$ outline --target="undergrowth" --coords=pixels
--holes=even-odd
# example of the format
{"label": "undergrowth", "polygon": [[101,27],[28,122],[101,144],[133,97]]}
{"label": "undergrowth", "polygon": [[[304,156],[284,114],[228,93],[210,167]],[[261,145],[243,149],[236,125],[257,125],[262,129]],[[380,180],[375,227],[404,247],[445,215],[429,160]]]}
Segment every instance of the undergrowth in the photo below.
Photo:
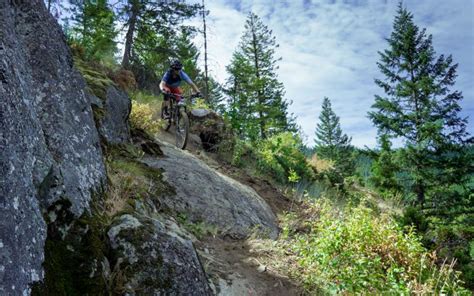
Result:
{"label": "undergrowth", "polygon": [[289,270],[289,274],[303,284],[309,293],[353,294],[426,295],[438,294],[461,295],[471,295],[463,287],[458,272],[454,270],[455,262],[445,261],[439,268],[436,264],[436,253],[428,252],[423,246],[419,238],[412,229],[403,230],[388,214],[375,215],[373,210],[361,203],[356,207],[346,207],[342,210],[327,199],[320,199],[312,203],[307,203],[305,209],[300,213],[287,213],[282,219],[282,234],[280,239],[273,247],[282,258],[274,258],[275,261],[286,261],[286,265],[280,264],[280,268]]}
{"label": "undergrowth", "polygon": [[130,122],[132,127],[136,128],[140,128],[144,130],[153,135],[157,133],[162,129],[164,125],[164,121],[160,119],[160,114],[162,98],[145,92],[137,91],[131,94],[132,100],[132,108],[130,116]]}

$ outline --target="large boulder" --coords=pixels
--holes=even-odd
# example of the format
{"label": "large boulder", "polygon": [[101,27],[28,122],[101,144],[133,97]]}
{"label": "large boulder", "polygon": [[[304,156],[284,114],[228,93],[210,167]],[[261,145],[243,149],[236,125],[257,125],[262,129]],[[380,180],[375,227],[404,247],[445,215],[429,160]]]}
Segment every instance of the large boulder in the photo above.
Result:
{"label": "large boulder", "polygon": [[113,85],[109,85],[106,90],[105,100],[100,103],[102,112],[96,112],[96,120],[98,124],[98,130],[103,140],[108,144],[121,144],[130,142],[129,116],[131,111],[131,100],[127,94]]}
{"label": "large boulder", "polygon": [[129,295],[212,295],[211,290],[208,285],[207,279],[191,240],[181,233],[178,226],[171,221],[156,216],[152,218],[148,216],[137,214],[124,214],[117,218],[108,232],[112,253],[114,270],[115,274],[119,274],[121,284],[115,287],[117,293]]}
{"label": "large boulder", "polygon": [[210,152],[214,152],[218,150],[221,143],[230,136],[230,132],[227,128],[225,123],[222,117],[216,113],[212,111],[205,109],[194,109],[189,112],[189,116],[191,120],[191,133],[198,135],[201,141],[203,149]]}
{"label": "large boulder", "polygon": [[159,158],[153,157],[145,157],[142,161],[152,167],[164,169],[165,180],[176,188],[176,195],[169,195],[162,198],[165,205],[169,208],[184,215],[191,222],[197,223],[202,222],[218,227],[222,233],[235,238],[245,238],[254,231],[259,231],[274,239],[279,234],[275,216],[270,208],[262,198],[251,188],[214,170],[191,154],[164,142],[160,142],[164,157]]}
{"label": "large boulder", "polygon": [[68,210],[72,216],[78,217],[88,210],[93,193],[102,190],[107,179],[98,135],[93,118],[90,99],[85,93],[85,82],[73,66],[73,60],[60,27],[47,11],[42,0],[24,1],[0,1],[0,118],[0,167],[1,171],[0,198],[0,295],[28,295],[30,283],[43,279],[42,262],[44,257],[43,250],[47,231],[43,216],[54,220],[55,212],[63,204],[68,204]]}

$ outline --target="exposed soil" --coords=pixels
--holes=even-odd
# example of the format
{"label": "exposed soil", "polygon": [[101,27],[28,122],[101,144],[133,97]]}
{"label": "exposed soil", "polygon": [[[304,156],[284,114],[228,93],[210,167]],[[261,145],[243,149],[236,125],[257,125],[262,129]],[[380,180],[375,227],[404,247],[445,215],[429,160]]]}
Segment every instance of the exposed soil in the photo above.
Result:
{"label": "exposed soil", "polygon": [[300,289],[288,278],[282,275],[261,263],[257,253],[252,253],[252,247],[248,240],[236,240],[208,237],[196,243],[200,257],[203,263],[206,272],[214,284],[214,288],[218,295],[267,295],[278,296],[301,295]]}
{"label": "exposed soil", "polygon": [[[264,295],[281,296],[302,295],[302,289],[288,278],[267,266],[263,265],[259,259],[259,254],[252,251],[251,240],[237,240],[225,237],[206,237],[196,242],[195,244],[206,272],[212,283],[211,285],[217,295]],[[297,205],[293,203],[267,181],[251,177],[243,171],[229,165],[219,163],[213,154],[204,152],[199,146],[199,138],[194,134],[186,149],[214,169],[247,185],[255,190],[268,204],[277,216]],[[157,137],[172,144],[174,143],[174,133],[162,131]]]}

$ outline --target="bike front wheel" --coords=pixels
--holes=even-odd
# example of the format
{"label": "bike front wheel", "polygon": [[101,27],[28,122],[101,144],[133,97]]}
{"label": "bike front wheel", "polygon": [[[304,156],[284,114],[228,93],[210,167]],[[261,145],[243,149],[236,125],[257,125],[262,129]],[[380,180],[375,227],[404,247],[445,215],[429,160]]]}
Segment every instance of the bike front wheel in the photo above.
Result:
{"label": "bike front wheel", "polygon": [[180,110],[179,110],[176,122],[176,128],[175,132],[176,138],[176,146],[181,149],[185,149],[185,148],[187,144],[189,133],[189,119],[187,113],[182,109]]}
{"label": "bike front wheel", "polygon": [[[164,101],[161,108],[161,119],[163,119],[165,121],[164,130],[167,131],[170,129],[172,122],[172,116],[169,114],[166,119],[165,112],[165,110]],[[169,111],[171,111],[169,107],[168,106],[169,113],[172,113]]]}

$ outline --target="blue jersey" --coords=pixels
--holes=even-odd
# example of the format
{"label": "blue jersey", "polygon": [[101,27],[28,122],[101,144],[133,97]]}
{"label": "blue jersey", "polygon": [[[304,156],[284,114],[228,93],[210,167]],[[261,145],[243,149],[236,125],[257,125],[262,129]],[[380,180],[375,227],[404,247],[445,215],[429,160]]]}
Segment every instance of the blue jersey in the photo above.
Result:
{"label": "blue jersey", "polygon": [[192,81],[186,73],[182,70],[179,71],[179,75],[178,75],[175,77],[173,77],[172,70],[168,70],[164,75],[162,79],[168,86],[173,87],[179,87],[181,83],[183,80],[190,84],[192,83]]}

